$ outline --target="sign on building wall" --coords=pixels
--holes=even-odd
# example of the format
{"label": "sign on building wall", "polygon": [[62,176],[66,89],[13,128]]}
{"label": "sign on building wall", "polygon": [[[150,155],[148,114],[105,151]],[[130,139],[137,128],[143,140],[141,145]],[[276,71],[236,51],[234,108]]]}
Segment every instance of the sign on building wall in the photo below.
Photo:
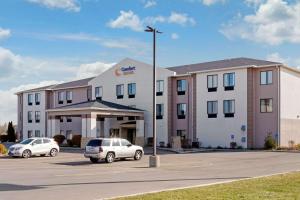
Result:
{"label": "sign on building wall", "polygon": [[136,69],[136,67],[134,66],[129,66],[127,67],[122,67],[118,68],[115,70],[115,74],[116,76],[127,75],[134,74]]}

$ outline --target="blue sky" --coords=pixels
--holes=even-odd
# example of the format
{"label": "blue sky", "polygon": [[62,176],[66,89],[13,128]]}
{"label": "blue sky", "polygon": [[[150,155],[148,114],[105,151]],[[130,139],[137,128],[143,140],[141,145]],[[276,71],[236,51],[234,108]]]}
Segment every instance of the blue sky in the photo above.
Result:
{"label": "blue sky", "polygon": [[[160,66],[173,66],[234,57],[248,57],[280,61],[295,67],[300,65],[300,0],[161,0],[1,0],[0,5],[0,97],[9,95],[6,101],[10,102],[16,98],[11,94],[18,90],[47,84],[76,79],[98,74],[123,58],[128,57],[151,63],[151,47],[152,36],[142,31],[146,25],[152,25],[164,32],[158,38],[157,61]],[[15,108],[4,108],[5,100],[1,100],[0,113],[14,112]]]}

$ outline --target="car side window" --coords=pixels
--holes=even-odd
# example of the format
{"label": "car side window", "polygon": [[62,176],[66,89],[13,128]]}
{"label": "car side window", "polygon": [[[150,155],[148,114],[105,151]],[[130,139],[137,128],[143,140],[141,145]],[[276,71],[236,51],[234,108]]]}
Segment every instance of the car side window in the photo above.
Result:
{"label": "car side window", "polygon": [[34,141],[33,144],[36,144],[34,145],[38,144],[42,144],[42,139],[38,139]]}
{"label": "car side window", "polygon": [[120,141],[118,140],[113,140],[112,145],[113,146],[120,146]]}
{"label": "car side window", "polygon": [[102,140],[102,145],[100,146],[110,146],[110,140]]}
{"label": "car side window", "polygon": [[48,139],[43,139],[43,143],[46,144],[52,142]]}
{"label": "car side window", "polygon": [[121,140],[121,145],[124,146],[125,146],[132,144],[128,141],[124,139]]}

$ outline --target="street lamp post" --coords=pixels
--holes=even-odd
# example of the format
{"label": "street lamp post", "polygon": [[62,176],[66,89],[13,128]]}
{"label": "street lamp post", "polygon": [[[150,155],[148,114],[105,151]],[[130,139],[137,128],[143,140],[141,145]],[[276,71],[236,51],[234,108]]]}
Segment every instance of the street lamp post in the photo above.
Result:
{"label": "street lamp post", "polygon": [[156,133],[156,33],[162,33],[154,28],[147,26],[146,32],[152,32],[153,34],[153,95],[153,114],[152,118],[153,122],[153,155],[149,157],[149,166],[152,167],[159,167],[160,165],[160,159],[156,151],[157,140]]}

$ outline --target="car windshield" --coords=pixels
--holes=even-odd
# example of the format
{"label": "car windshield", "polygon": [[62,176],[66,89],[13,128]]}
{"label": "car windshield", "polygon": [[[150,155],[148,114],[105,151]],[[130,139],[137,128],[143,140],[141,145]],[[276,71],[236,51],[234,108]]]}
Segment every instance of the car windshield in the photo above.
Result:
{"label": "car windshield", "polygon": [[25,139],[27,140],[23,140],[20,144],[29,144],[33,141],[35,140],[33,139]]}
{"label": "car windshield", "polygon": [[102,142],[102,140],[90,140],[87,145],[88,146],[93,146],[93,147],[97,146],[101,146]]}

